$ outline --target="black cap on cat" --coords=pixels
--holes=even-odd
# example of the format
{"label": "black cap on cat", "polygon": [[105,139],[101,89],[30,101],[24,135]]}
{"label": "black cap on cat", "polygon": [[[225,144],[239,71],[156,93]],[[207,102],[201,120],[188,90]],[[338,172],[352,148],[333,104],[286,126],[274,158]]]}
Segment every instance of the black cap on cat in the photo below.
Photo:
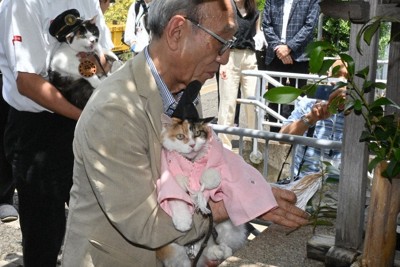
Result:
{"label": "black cap on cat", "polygon": [[195,80],[196,81],[191,82],[184,91],[174,112],[171,117],[175,117],[181,119],[193,120],[195,121],[199,119],[199,115],[194,103],[193,102],[196,98],[197,97],[202,86],[202,85],[199,81]]}
{"label": "black cap on cat", "polygon": [[70,9],[65,11],[57,16],[52,22],[49,29],[49,33],[53,36],[60,42],[65,42],[66,40],[65,36],[74,31],[82,24],[84,20],[80,18],[80,14],[78,10],[74,9]]}

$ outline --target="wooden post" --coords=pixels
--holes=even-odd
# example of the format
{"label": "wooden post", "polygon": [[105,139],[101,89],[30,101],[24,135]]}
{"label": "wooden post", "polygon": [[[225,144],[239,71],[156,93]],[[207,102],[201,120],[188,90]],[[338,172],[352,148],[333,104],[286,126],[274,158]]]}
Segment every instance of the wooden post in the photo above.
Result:
{"label": "wooden post", "polygon": [[377,266],[382,267],[389,267],[394,265],[396,241],[397,216],[400,211],[400,177],[393,178],[391,182],[386,178],[381,175],[381,171],[387,166],[386,162],[381,162],[375,169],[372,188],[371,191],[371,199],[368,214],[368,219],[364,244],[364,249],[362,258],[362,265],[366,267],[373,267]]}

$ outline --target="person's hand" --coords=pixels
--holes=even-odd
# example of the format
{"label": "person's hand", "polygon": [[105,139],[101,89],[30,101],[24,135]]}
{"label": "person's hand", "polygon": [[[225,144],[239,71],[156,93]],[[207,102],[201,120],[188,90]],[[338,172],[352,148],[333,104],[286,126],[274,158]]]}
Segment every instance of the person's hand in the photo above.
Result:
{"label": "person's hand", "polygon": [[312,124],[315,124],[317,121],[326,119],[330,117],[331,115],[331,114],[328,109],[328,102],[324,101],[316,101],[311,110],[310,114],[308,118]]}
{"label": "person's hand", "polygon": [[291,56],[292,55],[287,55],[289,56],[284,57],[281,59],[282,63],[286,65],[289,64],[293,64],[293,60]]}
{"label": "person's hand", "polygon": [[297,199],[296,195],[291,191],[279,188],[272,186],[272,191],[278,204],[278,207],[260,216],[261,219],[269,221],[284,226],[295,228],[305,225],[309,223],[309,214],[299,208],[295,206]]}
{"label": "person's hand", "polygon": [[275,47],[275,52],[277,56],[280,60],[284,60],[282,59],[290,55],[291,51],[291,49],[286,45],[279,45]]}
{"label": "person's hand", "polygon": [[345,105],[346,95],[346,88],[342,87],[343,88],[338,88],[338,89],[331,93],[328,99],[328,103],[327,104],[330,111],[332,110],[336,110],[340,111],[344,109]]}

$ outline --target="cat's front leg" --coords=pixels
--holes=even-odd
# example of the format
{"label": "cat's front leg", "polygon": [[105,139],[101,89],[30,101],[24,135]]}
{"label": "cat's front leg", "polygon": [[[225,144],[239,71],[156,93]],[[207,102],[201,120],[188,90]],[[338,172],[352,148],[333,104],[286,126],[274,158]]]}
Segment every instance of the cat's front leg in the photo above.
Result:
{"label": "cat's front leg", "polygon": [[172,212],[172,217],[173,223],[176,229],[183,232],[187,231],[191,228],[192,220],[192,215],[189,208],[187,203],[183,201],[179,200],[170,200],[169,204]]}

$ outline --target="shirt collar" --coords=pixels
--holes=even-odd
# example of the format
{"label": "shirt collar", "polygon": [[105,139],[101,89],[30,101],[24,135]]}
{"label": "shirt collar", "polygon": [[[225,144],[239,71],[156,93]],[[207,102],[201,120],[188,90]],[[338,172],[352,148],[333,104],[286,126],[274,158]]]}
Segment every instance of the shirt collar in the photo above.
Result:
{"label": "shirt collar", "polygon": [[[184,91],[184,90],[174,95],[171,93],[164,81],[163,81],[156,68],[153,61],[150,56],[148,50],[148,46],[146,46],[144,50],[145,55],[147,63],[148,64],[153,76],[155,80],[161,96],[163,104],[163,107],[164,113],[168,115],[168,116],[172,116],[173,112],[174,112],[179,101]],[[197,96],[193,103],[197,106],[200,100],[199,96]]]}
{"label": "shirt collar", "polygon": [[184,92],[180,92],[178,95],[177,100],[175,98],[171,93],[164,81],[163,81],[156,68],[150,56],[148,51],[148,47],[146,47],[144,53],[145,51],[145,55],[148,66],[149,65],[150,69],[158,87],[162,99],[163,105],[164,113],[170,116],[171,116],[177,105],[181,95]]}

